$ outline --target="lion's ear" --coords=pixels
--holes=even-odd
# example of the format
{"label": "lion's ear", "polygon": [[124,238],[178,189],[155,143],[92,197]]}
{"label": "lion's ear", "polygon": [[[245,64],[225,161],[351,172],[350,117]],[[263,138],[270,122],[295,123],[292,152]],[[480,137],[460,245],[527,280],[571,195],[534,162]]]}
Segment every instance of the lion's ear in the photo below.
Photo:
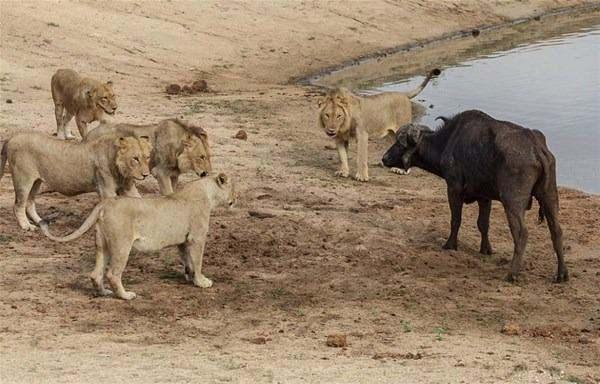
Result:
{"label": "lion's ear", "polygon": [[317,101],[317,105],[319,109],[323,107],[326,101],[326,98],[322,97],[324,98],[319,98]]}
{"label": "lion's ear", "polygon": [[221,174],[217,175],[216,180],[217,185],[221,186],[228,183],[228,177],[223,173],[219,173]]}
{"label": "lion's ear", "polygon": [[188,136],[182,141],[183,147],[183,148],[188,149],[192,148],[195,144],[192,136]]}
{"label": "lion's ear", "polygon": [[112,80],[110,80],[106,82],[106,86],[107,85],[111,87],[113,86],[113,84]]}
{"label": "lion's ear", "polygon": [[126,138],[124,137],[120,137],[116,139],[115,144],[119,149],[123,149],[127,147],[128,146],[128,142]]}

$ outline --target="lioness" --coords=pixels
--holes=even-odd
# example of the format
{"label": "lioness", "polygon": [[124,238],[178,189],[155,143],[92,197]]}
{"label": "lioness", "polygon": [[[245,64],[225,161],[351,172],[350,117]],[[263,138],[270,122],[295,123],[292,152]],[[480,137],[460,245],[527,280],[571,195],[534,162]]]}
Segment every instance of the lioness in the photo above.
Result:
{"label": "lioness", "polygon": [[74,70],[68,69],[60,69],[52,76],[51,83],[51,90],[55,108],[55,114],[57,125],[57,137],[61,139],[72,139],[75,137],[65,128],[74,115],[77,126],[83,139],[87,133],[87,124],[94,121],[103,121],[103,116],[104,112],[110,115],[114,114],[117,108],[116,98],[113,91],[112,82],[102,83],[94,79],[80,77]]}
{"label": "lioness", "polygon": [[350,138],[357,138],[357,171],[355,179],[361,181],[368,181],[368,136],[372,135],[382,138],[389,134],[395,134],[398,128],[412,121],[411,99],[420,93],[432,77],[440,74],[439,69],[434,69],[417,88],[407,93],[389,92],[367,96],[358,96],[343,88],[337,88],[329,91],[323,100],[319,100],[319,125],[329,137],[335,138],[341,164],[339,169],[335,174],[342,177],[348,177],[349,171],[347,151]]}
{"label": "lioness", "polygon": [[82,143],[67,142],[35,132],[17,134],[4,143],[0,155],[0,179],[3,175],[7,159],[10,165],[15,194],[15,204],[14,211],[21,229],[32,230],[36,227],[28,221],[27,214],[35,222],[42,220],[36,212],[35,198],[42,182],[46,183],[50,190],[71,196],[83,193],[97,191],[102,198],[113,197],[118,193],[130,196],[139,196],[134,187],[134,180],[142,180],[150,174],[149,167],[151,146],[148,138],[106,136],[93,141]]}
{"label": "lioness", "polygon": [[168,246],[178,245],[180,257],[185,269],[186,280],[192,280],[195,285],[204,288],[212,287],[212,281],[202,274],[202,263],[211,210],[220,205],[232,206],[235,201],[235,194],[232,182],[223,173],[215,177],[205,177],[186,184],[172,195],[139,199],[129,198],[107,199],[97,205],[78,230],[65,237],[56,237],[50,234],[46,222],[39,223],[42,232],[50,239],[61,242],[71,241],[80,237],[95,224],[96,230],[96,265],[90,276],[100,295],[109,295],[111,291],[104,288],[103,280],[105,268],[109,282],[119,298],[129,300],[136,297],[136,293],[126,291],[122,284],[121,277],[128,260],[129,254],[132,248],[141,251],[157,251]]}
{"label": "lioness", "polygon": [[161,194],[165,195],[172,194],[181,173],[194,172],[201,177],[207,176],[211,169],[211,164],[207,133],[203,128],[178,119],[167,119],[154,124],[142,125],[120,124],[102,124],[89,132],[85,140],[90,140],[110,133],[125,136],[131,135],[139,137],[144,136],[150,137],[153,142],[153,148],[151,156],[151,172],[158,181]]}

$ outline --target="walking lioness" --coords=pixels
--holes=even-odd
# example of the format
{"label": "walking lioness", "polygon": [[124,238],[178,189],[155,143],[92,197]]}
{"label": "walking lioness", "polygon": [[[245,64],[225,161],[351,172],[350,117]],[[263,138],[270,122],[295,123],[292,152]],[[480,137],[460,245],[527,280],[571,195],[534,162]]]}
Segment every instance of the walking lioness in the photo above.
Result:
{"label": "walking lioness", "polygon": [[135,298],[136,294],[125,290],[122,284],[121,277],[132,248],[141,251],[157,251],[168,246],[178,245],[181,260],[184,265],[186,280],[192,280],[195,285],[205,288],[212,286],[212,281],[204,276],[201,271],[203,257],[211,210],[220,205],[232,206],[235,201],[235,194],[232,182],[223,173],[215,177],[205,177],[186,184],[172,195],[142,199],[128,198],[107,199],[97,205],[79,229],[65,237],[55,237],[49,233],[47,224],[43,222],[39,223],[42,232],[53,241],[66,242],[79,238],[95,224],[96,228],[96,266],[90,276],[100,295],[109,295],[111,291],[104,288],[103,281],[105,268],[107,278],[118,297],[127,300]]}
{"label": "walking lioness", "polygon": [[117,108],[116,98],[113,90],[111,81],[103,83],[91,78],[82,78],[74,71],[70,69],[59,69],[53,76],[51,80],[51,88],[52,96],[55,106],[55,114],[57,126],[57,137],[61,139],[73,139],[74,137],[66,127],[74,115],[77,126],[82,138],[86,137],[87,131],[87,124],[94,121],[103,121],[103,113],[113,115]]}
{"label": "walking lioness", "polygon": [[358,96],[343,88],[334,89],[329,91],[323,100],[319,100],[319,125],[329,137],[335,138],[341,164],[339,169],[336,173],[337,176],[348,177],[349,169],[347,154],[348,145],[351,138],[357,138],[357,170],[355,178],[360,181],[368,181],[368,139],[370,135],[382,138],[389,134],[395,134],[398,128],[412,122],[411,99],[422,91],[431,78],[440,74],[440,69],[433,69],[419,87],[407,93],[393,92],[385,92],[380,94],[367,96]]}

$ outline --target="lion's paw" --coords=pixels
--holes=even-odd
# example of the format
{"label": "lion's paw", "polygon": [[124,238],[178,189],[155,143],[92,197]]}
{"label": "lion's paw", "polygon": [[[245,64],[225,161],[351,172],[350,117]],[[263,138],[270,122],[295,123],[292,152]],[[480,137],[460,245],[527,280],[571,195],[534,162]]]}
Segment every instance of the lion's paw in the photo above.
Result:
{"label": "lion's paw", "polygon": [[137,297],[136,293],[130,291],[126,291],[120,298],[124,299],[125,300],[131,300],[136,298]]}
{"label": "lion's paw", "polygon": [[358,181],[364,182],[368,182],[370,177],[362,175],[359,173],[358,172],[355,176],[355,179]]}
{"label": "lion's paw", "polygon": [[401,168],[392,167],[394,168],[390,168],[390,172],[401,175],[407,175],[410,173],[410,169],[406,170],[405,170]]}
{"label": "lion's paw", "polygon": [[349,172],[347,171],[340,170],[335,172],[335,176],[347,178],[349,176]]}
{"label": "lion's paw", "polygon": [[202,288],[208,288],[212,286],[213,284],[212,280],[209,279],[204,276],[202,276],[199,278],[194,280],[194,284]]}

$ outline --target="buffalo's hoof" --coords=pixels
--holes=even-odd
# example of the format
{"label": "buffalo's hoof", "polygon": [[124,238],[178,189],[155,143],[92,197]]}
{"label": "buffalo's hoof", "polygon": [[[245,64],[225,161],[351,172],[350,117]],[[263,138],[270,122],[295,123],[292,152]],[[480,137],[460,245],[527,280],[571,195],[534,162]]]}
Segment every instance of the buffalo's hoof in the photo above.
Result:
{"label": "buffalo's hoof", "polygon": [[491,247],[481,247],[479,252],[484,255],[492,255],[493,253],[493,251]]}
{"label": "buffalo's hoof", "polygon": [[519,281],[519,277],[518,274],[511,272],[510,271],[506,277],[506,280],[507,282],[516,283]]}
{"label": "buffalo's hoof", "polygon": [[554,280],[555,283],[563,283],[568,281],[569,279],[568,272],[566,268],[562,271],[559,271],[555,277]]}
{"label": "buffalo's hoof", "polygon": [[457,244],[453,242],[449,242],[448,240],[442,247],[443,249],[448,250],[457,250]]}

